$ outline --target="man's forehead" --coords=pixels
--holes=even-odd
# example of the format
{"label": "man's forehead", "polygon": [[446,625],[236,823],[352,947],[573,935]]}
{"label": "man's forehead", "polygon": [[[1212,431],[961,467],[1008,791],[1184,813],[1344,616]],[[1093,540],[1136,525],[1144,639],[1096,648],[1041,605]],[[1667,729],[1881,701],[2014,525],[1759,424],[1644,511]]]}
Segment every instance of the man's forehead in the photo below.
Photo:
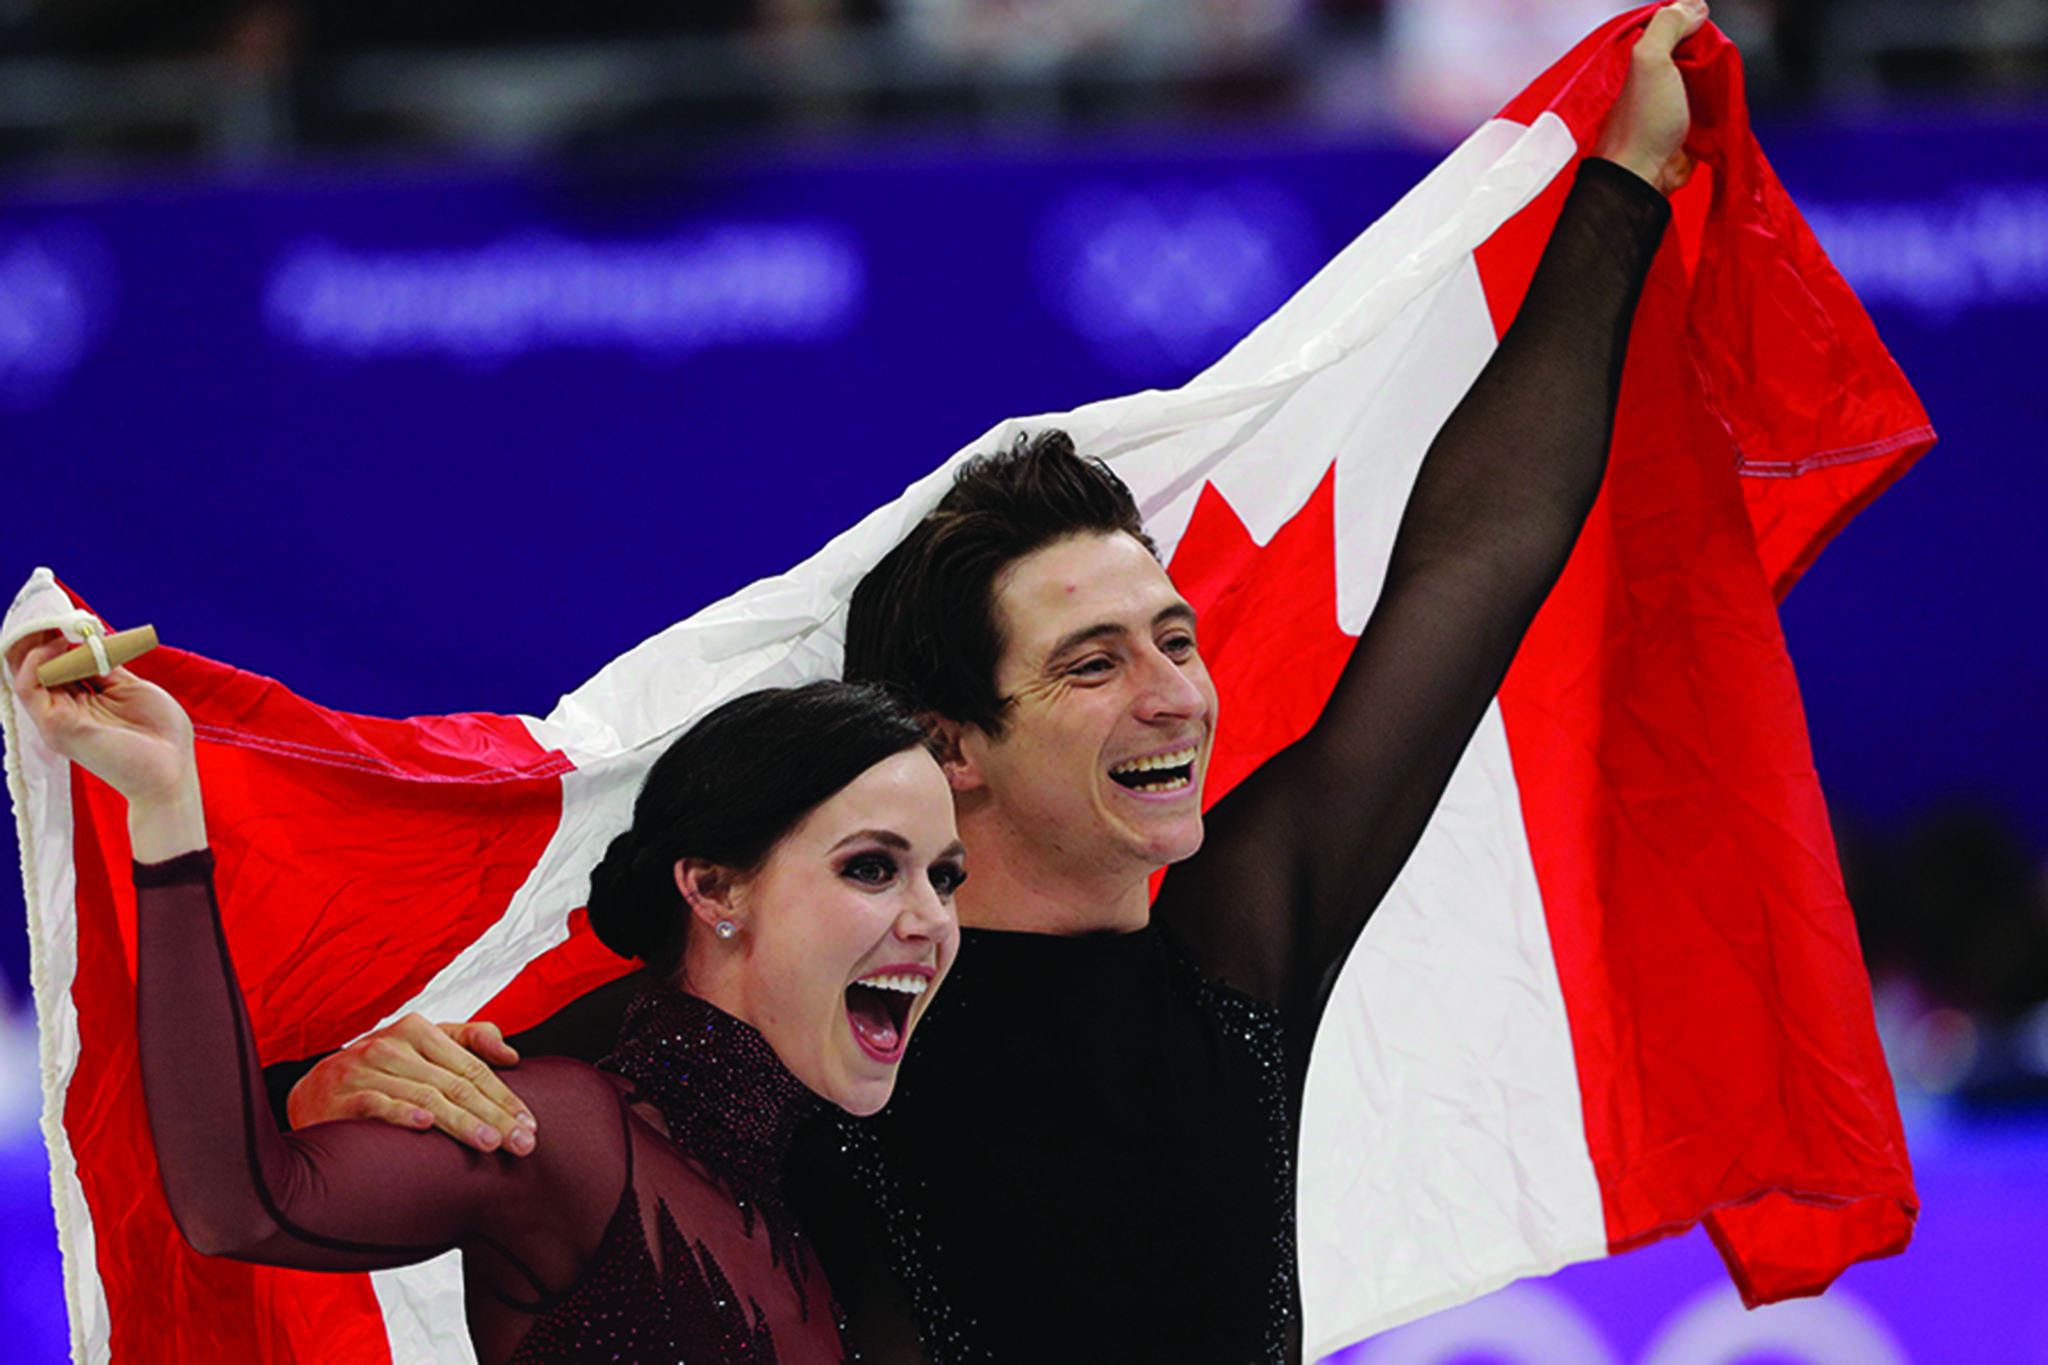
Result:
{"label": "man's forehead", "polygon": [[1026,650],[1043,650],[1075,631],[1100,626],[1147,630],[1159,616],[1192,614],[1160,565],[1140,543],[1127,534],[1117,532],[1070,537],[1041,548],[1010,566],[998,582],[997,605],[1007,638]]}

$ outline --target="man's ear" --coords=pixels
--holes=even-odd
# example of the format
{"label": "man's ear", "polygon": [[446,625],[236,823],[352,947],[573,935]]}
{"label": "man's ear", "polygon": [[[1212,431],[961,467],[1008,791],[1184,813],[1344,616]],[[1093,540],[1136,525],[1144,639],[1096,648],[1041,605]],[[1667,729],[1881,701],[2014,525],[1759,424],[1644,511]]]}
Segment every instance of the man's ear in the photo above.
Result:
{"label": "man's ear", "polygon": [[932,738],[932,749],[953,791],[958,794],[976,790],[985,785],[976,755],[985,748],[986,739],[979,727],[928,712],[924,718]]}
{"label": "man's ear", "polygon": [[720,922],[741,923],[744,917],[739,895],[740,879],[728,868],[704,859],[691,857],[678,860],[673,867],[675,882],[694,918],[714,931]]}

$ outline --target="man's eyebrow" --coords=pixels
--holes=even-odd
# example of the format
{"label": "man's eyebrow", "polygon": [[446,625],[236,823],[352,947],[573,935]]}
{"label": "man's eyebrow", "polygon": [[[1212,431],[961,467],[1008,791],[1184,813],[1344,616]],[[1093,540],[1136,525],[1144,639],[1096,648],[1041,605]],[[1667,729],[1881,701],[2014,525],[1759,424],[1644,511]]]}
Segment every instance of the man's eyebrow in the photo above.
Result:
{"label": "man's eyebrow", "polygon": [[849,834],[834,844],[828,852],[833,852],[855,842],[870,841],[898,851],[908,852],[911,846],[909,840],[895,831],[883,829],[862,829]]}
{"label": "man's eyebrow", "polygon": [[[1059,639],[1046,654],[1047,661],[1059,659],[1082,645],[1098,639],[1124,636],[1128,632],[1123,625],[1111,621],[1080,628]],[[1196,611],[1185,601],[1177,600],[1162,608],[1152,617],[1151,626],[1155,630],[1170,622],[1179,622],[1192,626],[1196,619]]]}
{"label": "man's eyebrow", "polygon": [[1061,637],[1047,653],[1047,660],[1057,660],[1082,645],[1099,639],[1119,637],[1127,633],[1121,624],[1105,622],[1081,628]]}

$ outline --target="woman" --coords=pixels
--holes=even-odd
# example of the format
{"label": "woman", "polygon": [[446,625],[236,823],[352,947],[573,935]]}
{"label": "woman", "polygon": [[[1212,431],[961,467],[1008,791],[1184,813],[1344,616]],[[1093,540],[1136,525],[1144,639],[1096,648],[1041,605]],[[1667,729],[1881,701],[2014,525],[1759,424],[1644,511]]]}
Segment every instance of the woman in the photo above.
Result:
{"label": "woman", "polygon": [[781,1194],[781,1161],[794,1130],[822,1099],[865,1115],[887,1102],[905,1046],[957,947],[952,895],[965,875],[947,787],[916,720],[880,690],[833,683],[751,694],[718,708],[677,741],[648,774],[630,830],[614,840],[592,878],[590,919],[608,947],[645,960],[668,982],[637,1001],[617,1051],[599,1067],[549,1058],[520,1067],[525,1128],[551,1134],[532,1157],[474,1153],[439,1135],[351,1121],[280,1134],[265,1105],[251,1037],[220,929],[189,719],[171,695],[122,668],[97,684],[45,689],[34,670],[65,647],[54,635],[33,641],[12,660],[15,693],[48,742],[126,798],[138,896],[138,1011],[143,1082],[166,1192],[180,1228],[199,1251],[288,1267],[355,1271],[410,1263],[461,1248],[471,1335],[482,1363],[580,1359],[821,1362],[842,1356],[828,1287]]}

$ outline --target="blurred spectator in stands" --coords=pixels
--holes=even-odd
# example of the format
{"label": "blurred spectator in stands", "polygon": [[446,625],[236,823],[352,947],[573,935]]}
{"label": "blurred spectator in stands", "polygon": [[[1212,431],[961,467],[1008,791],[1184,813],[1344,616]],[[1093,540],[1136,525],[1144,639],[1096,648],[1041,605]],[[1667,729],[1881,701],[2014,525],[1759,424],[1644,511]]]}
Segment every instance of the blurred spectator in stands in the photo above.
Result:
{"label": "blurred spectator in stands", "polygon": [[1961,806],[1922,820],[1901,838],[1875,838],[1842,821],[1841,853],[1867,963],[1878,991],[1881,1030],[1904,1082],[1927,1091],[1992,1102],[2048,1100],[2048,868],[2036,867],[2008,823],[1989,811]]}
{"label": "blurred spectator in stands", "polygon": [[892,0],[892,12],[910,35],[933,50],[956,57],[1022,68],[1049,67],[1071,59],[1114,54],[1136,56],[1186,56],[1223,62],[1284,47],[1294,36],[1306,7],[1303,0]]}
{"label": "blurred spectator in stands", "polygon": [[1608,18],[1634,6],[1622,0],[1386,0],[1386,59],[1394,114],[1409,130],[1432,141],[1450,142],[1463,138],[1578,40]]}
{"label": "blurred spectator in stands", "polygon": [[220,52],[237,44],[237,34],[249,24],[294,28],[299,6],[290,0],[195,0],[175,5],[150,4],[145,0],[35,0],[6,6],[13,44],[85,60],[191,56]]}
{"label": "blurred spectator in stands", "polygon": [[1949,810],[1924,821],[1901,840],[1845,843],[1845,857],[1866,958],[1873,973],[1910,971],[1935,1001],[2007,1020],[2048,998],[2048,892],[2041,870],[2032,866],[2019,839],[1996,814],[1966,807]]}

